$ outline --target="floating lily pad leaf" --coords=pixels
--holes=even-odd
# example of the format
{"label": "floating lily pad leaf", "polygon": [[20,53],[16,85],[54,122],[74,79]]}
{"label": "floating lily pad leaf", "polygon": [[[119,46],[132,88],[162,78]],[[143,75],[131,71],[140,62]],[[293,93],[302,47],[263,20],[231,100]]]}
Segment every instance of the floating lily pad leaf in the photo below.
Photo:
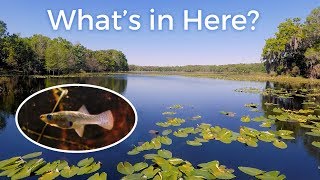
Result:
{"label": "floating lily pad leaf", "polygon": [[64,160],[62,160],[58,166],[57,167],[57,168],[59,171],[63,169],[68,166],[68,162]]}
{"label": "floating lily pad leaf", "polygon": [[257,179],[266,180],[283,180],[287,177],[284,175],[278,175],[281,173],[278,171],[271,171],[267,172],[261,175],[256,176]]}
{"label": "floating lily pad leaf", "polygon": [[175,166],[183,163],[185,161],[179,158],[170,158],[169,160],[168,158],[169,163]]}
{"label": "floating lily pad leaf", "polygon": [[70,168],[71,167],[66,167],[62,170],[61,171],[61,176],[65,178],[70,178],[74,176],[78,173],[79,169],[79,167],[73,166]]}
{"label": "floating lily pad leaf", "polygon": [[167,145],[171,145],[172,144],[172,140],[168,137],[166,136],[162,136],[164,137],[160,137],[160,142],[163,144]]}
{"label": "floating lily pad leaf", "polygon": [[100,175],[100,180],[107,180],[107,173],[106,172],[102,172]]}
{"label": "floating lily pad leaf", "polygon": [[251,147],[257,147],[258,145],[256,141],[250,138],[248,139],[246,139],[246,144]]}
{"label": "floating lily pad leaf", "polygon": [[191,141],[189,140],[185,142],[188,143],[186,144],[193,146],[200,146],[203,144],[201,142],[197,141]]}
{"label": "floating lily pad leaf", "polygon": [[90,158],[86,158],[82,160],[81,160],[76,164],[80,167],[83,167],[88,166],[94,162],[94,158],[92,157]]}
{"label": "floating lily pad leaf", "polygon": [[197,120],[203,118],[199,115],[195,116],[194,116],[190,119],[193,120]]}
{"label": "floating lily pad leaf", "polygon": [[245,107],[253,108],[257,108],[258,106],[258,104],[252,103],[248,103],[250,104],[245,104]]}
{"label": "floating lily pad leaf", "polygon": [[162,180],[163,179],[162,176],[160,176],[159,174],[157,175],[152,179],[155,180]]}
{"label": "floating lily pad leaf", "polygon": [[130,155],[136,155],[140,153],[140,151],[138,151],[135,147],[134,149],[128,152],[127,154]]}
{"label": "floating lily pad leaf", "polygon": [[220,113],[229,117],[234,117],[236,114],[237,113],[231,112],[220,111]]}
{"label": "floating lily pad leaf", "polygon": [[99,173],[95,173],[95,174],[91,176],[86,180],[100,180],[100,176]]}
{"label": "floating lily pad leaf", "polygon": [[246,123],[250,122],[250,116],[242,116],[241,119],[241,121]]}
{"label": "floating lily pad leaf", "polygon": [[157,122],[156,125],[158,126],[165,127],[169,127],[171,125],[165,122]]}
{"label": "floating lily pad leaf", "polygon": [[264,173],[266,172],[259,169],[250,167],[244,167],[240,166],[240,167],[237,168],[244,173],[245,173],[251,176],[256,176]]}
{"label": "floating lily pad leaf", "polygon": [[137,163],[132,167],[134,167],[134,171],[137,172],[138,172],[148,167],[148,164],[144,162],[139,162],[141,163]]}
{"label": "floating lily pad leaf", "polygon": [[166,112],[163,112],[162,115],[175,115],[177,113],[175,112],[170,111]]}
{"label": "floating lily pad leaf", "polygon": [[47,172],[54,171],[58,165],[59,163],[58,161],[54,161],[56,162],[48,163],[39,169],[40,170],[35,171],[36,176],[37,175],[41,175]]}
{"label": "floating lily pad leaf", "polygon": [[139,174],[133,174],[125,176],[122,178],[120,179],[123,180],[142,180],[147,178],[142,178],[142,174],[138,173]]}
{"label": "floating lily pad leaf", "polygon": [[202,143],[208,142],[208,140],[201,138],[196,137],[194,141],[196,141]]}
{"label": "floating lily pad leaf", "polygon": [[313,140],[312,145],[318,148],[320,148],[320,142],[318,141],[314,141]]}
{"label": "floating lily pad leaf", "polygon": [[152,140],[151,141],[152,145],[153,143],[153,149],[160,149],[161,147],[161,143],[159,139],[155,138]]}
{"label": "floating lily pad leaf", "polygon": [[158,150],[158,152],[157,152],[159,156],[165,158],[165,159],[172,158],[172,153],[170,151],[163,149],[162,150]]}
{"label": "floating lily pad leaf", "polygon": [[308,128],[310,129],[317,128],[313,125],[310,125],[302,123],[300,123],[300,126],[304,128]]}
{"label": "floating lily pad leaf", "polygon": [[194,169],[195,168],[191,165],[193,164],[188,163],[190,164],[187,163],[185,164],[184,164],[178,167],[179,170],[188,176],[191,176],[191,174]]}
{"label": "floating lily pad leaf", "polygon": [[211,173],[207,170],[199,169],[194,169],[191,173],[191,175],[199,178],[208,179],[216,179],[216,177]]}
{"label": "floating lily pad leaf", "polygon": [[174,136],[183,138],[188,136],[188,134],[182,131],[175,131],[173,134]]}
{"label": "floating lily pad leaf", "polygon": [[120,162],[117,166],[118,173],[119,171],[121,174],[128,175],[133,174],[134,170],[134,167],[128,162]]}
{"label": "floating lily pad leaf", "polygon": [[26,163],[22,160],[18,160],[20,161],[17,161],[14,163],[10,165],[6,166],[2,168],[0,168],[2,170],[16,169],[16,168],[20,166],[20,165]]}
{"label": "floating lily pad leaf", "polygon": [[320,137],[320,133],[312,132],[306,132],[305,134],[313,136]]}
{"label": "floating lily pad leaf", "polygon": [[17,168],[15,169],[10,169],[3,171],[0,173],[0,177],[3,176],[11,177],[20,171],[22,168]]}
{"label": "floating lily pad leaf", "polygon": [[280,136],[281,138],[287,140],[291,140],[296,139],[294,137],[287,135],[283,136]]}
{"label": "floating lily pad leaf", "polygon": [[12,176],[11,175],[11,179],[23,179],[29,177],[31,173],[29,169],[26,167],[23,168],[18,172]]}
{"label": "floating lily pad leaf", "polygon": [[252,119],[253,121],[257,122],[261,122],[266,120],[267,119],[263,116],[258,116],[260,117],[256,117]]}
{"label": "floating lily pad leaf", "polygon": [[269,128],[271,127],[273,123],[269,121],[268,122],[264,122],[260,125],[258,126],[262,127]]}
{"label": "floating lily pad leaf", "polygon": [[251,108],[250,111],[253,112],[259,112],[259,109],[257,108]]}
{"label": "floating lily pad leaf", "polygon": [[278,134],[281,136],[289,135],[293,134],[293,131],[287,130],[278,130]]}
{"label": "floating lily pad leaf", "polygon": [[157,154],[145,154],[144,157],[146,159],[155,159],[153,158],[160,156]]}
{"label": "floating lily pad leaf", "polygon": [[101,164],[99,161],[98,163],[93,163],[91,166],[90,164],[91,169],[85,174],[90,174],[95,172],[99,170],[101,168]]}
{"label": "floating lily pad leaf", "polygon": [[22,156],[22,159],[26,160],[24,159],[30,159],[38,157],[42,155],[42,152],[35,152],[33,153],[32,153]]}
{"label": "floating lily pad leaf", "polygon": [[278,148],[282,149],[286,149],[287,147],[286,143],[282,141],[278,140],[275,140],[273,143],[273,145],[277,147]]}
{"label": "floating lily pad leaf", "polygon": [[232,179],[236,177],[236,176],[231,173],[227,172],[223,172],[217,171],[218,172],[214,173],[214,176],[218,178],[219,179],[227,179],[225,180],[229,179]]}
{"label": "floating lily pad leaf", "polygon": [[164,136],[166,136],[172,133],[172,130],[171,129],[167,129],[163,131],[162,134]]}
{"label": "floating lily pad leaf", "polygon": [[92,169],[91,166],[82,166],[84,167],[80,167],[78,171],[77,175],[81,175],[88,174],[88,172]]}
{"label": "floating lily pad leaf", "polygon": [[149,166],[149,167],[145,169],[140,173],[146,176],[148,180],[149,179],[152,178],[161,170],[159,168],[155,168],[155,170],[153,166]]}
{"label": "floating lily pad leaf", "polygon": [[5,160],[0,161],[0,168],[2,168],[9,165],[13,164],[15,162],[21,158],[19,157],[12,157],[12,158]]}
{"label": "floating lily pad leaf", "polygon": [[182,109],[184,107],[182,105],[176,104],[177,105],[173,105],[168,108],[170,109]]}
{"label": "floating lily pad leaf", "polygon": [[59,176],[60,174],[60,172],[58,171],[51,171],[53,172],[49,172],[43,175],[38,179],[40,180],[52,180]]}

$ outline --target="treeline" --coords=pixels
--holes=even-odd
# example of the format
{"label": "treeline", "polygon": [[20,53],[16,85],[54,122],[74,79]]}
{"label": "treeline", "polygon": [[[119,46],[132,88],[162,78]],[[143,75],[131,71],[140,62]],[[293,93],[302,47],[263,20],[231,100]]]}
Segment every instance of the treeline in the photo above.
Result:
{"label": "treeline", "polygon": [[87,48],[80,44],[73,44],[62,37],[51,39],[45,36],[37,34],[27,38],[23,38],[16,34],[12,34],[8,33],[6,24],[2,21],[0,21],[0,73],[22,73],[26,75],[35,74],[49,74],[54,75],[83,72],[93,72],[128,71],[128,65],[126,57],[121,51],[113,50],[102,50],[94,51]]}
{"label": "treeline", "polygon": [[171,71],[180,72],[201,72],[222,73],[242,73],[240,74],[246,73],[250,73],[265,72],[264,64],[260,63],[253,63],[251,64],[238,64],[218,65],[196,65],[176,66],[145,66],[129,65],[129,70],[132,71],[152,71],[167,72]]}
{"label": "treeline", "polygon": [[300,76],[315,78],[320,78],[320,6],[311,12],[303,23],[300,18],[287,19],[286,21],[282,23],[278,26],[278,30],[273,37],[266,40],[266,43],[263,49],[262,58],[266,69],[268,73],[283,74],[289,74],[293,76]]}

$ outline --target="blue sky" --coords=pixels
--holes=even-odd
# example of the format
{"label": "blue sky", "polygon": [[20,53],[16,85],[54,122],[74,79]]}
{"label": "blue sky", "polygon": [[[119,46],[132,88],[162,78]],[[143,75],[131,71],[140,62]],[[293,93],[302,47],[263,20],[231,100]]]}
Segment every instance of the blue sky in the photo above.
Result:
{"label": "blue sky", "polygon": [[[96,50],[101,49],[118,49],[124,52],[128,58],[129,64],[146,65],[162,65],[213,64],[222,64],[245,63],[259,62],[261,51],[264,45],[264,41],[276,32],[278,24],[287,18],[294,17],[298,17],[305,18],[310,12],[313,9],[320,6],[320,0],[310,0],[306,1],[300,0],[259,0],[240,0],[236,1],[232,0],[157,0],[73,0],[3,0],[0,7],[0,19],[6,22],[10,33],[20,33],[23,37],[35,34],[42,34],[52,38],[60,36],[69,40],[74,43],[79,42],[88,48]],[[141,15],[141,29],[137,31],[131,31],[127,29],[120,31],[111,30],[109,31],[90,31],[86,30],[80,31],[76,30],[77,23],[69,32],[62,29],[55,31],[52,28],[47,12],[48,8],[55,12],[62,10],[68,12],[79,8],[83,9],[84,13],[91,14],[93,17],[100,14],[110,15],[115,11],[121,11],[125,9],[131,14],[135,13]],[[183,10],[187,9],[194,15],[198,9],[203,10],[203,15],[214,14],[218,15],[227,14],[245,14],[252,9],[259,11],[260,16],[255,26],[256,30],[251,32],[250,28],[243,31],[236,31],[229,28],[227,31],[215,30],[217,31],[210,31],[206,30],[198,31],[193,27],[188,31],[183,31]],[[152,31],[148,29],[149,22],[148,20],[150,8],[155,8],[156,13],[163,14],[171,14],[174,18],[174,31]],[[121,23],[125,25],[127,21],[125,18]]]}

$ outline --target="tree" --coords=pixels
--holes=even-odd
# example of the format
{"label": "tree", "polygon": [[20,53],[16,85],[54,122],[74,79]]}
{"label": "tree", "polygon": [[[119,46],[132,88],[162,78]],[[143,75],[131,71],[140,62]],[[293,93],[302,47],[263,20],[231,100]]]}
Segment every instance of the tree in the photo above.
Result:
{"label": "tree", "polygon": [[67,72],[68,68],[68,67],[72,67],[74,65],[74,61],[72,58],[71,50],[72,44],[68,41],[62,38],[56,38],[51,41],[50,42],[47,49],[46,48],[45,59],[45,66],[46,70],[53,73],[54,76],[55,72],[59,73],[58,74],[65,72]]}

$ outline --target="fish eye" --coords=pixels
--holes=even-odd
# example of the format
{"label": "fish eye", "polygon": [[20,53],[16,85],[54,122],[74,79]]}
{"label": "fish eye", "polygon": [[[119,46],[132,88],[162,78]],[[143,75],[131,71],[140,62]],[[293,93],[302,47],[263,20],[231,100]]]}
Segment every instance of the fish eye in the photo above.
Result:
{"label": "fish eye", "polygon": [[73,126],[73,122],[69,121],[68,122],[68,126],[71,127]]}
{"label": "fish eye", "polygon": [[47,117],[48,120],[52,120],[52,115],[50,114],[48,114]]}

